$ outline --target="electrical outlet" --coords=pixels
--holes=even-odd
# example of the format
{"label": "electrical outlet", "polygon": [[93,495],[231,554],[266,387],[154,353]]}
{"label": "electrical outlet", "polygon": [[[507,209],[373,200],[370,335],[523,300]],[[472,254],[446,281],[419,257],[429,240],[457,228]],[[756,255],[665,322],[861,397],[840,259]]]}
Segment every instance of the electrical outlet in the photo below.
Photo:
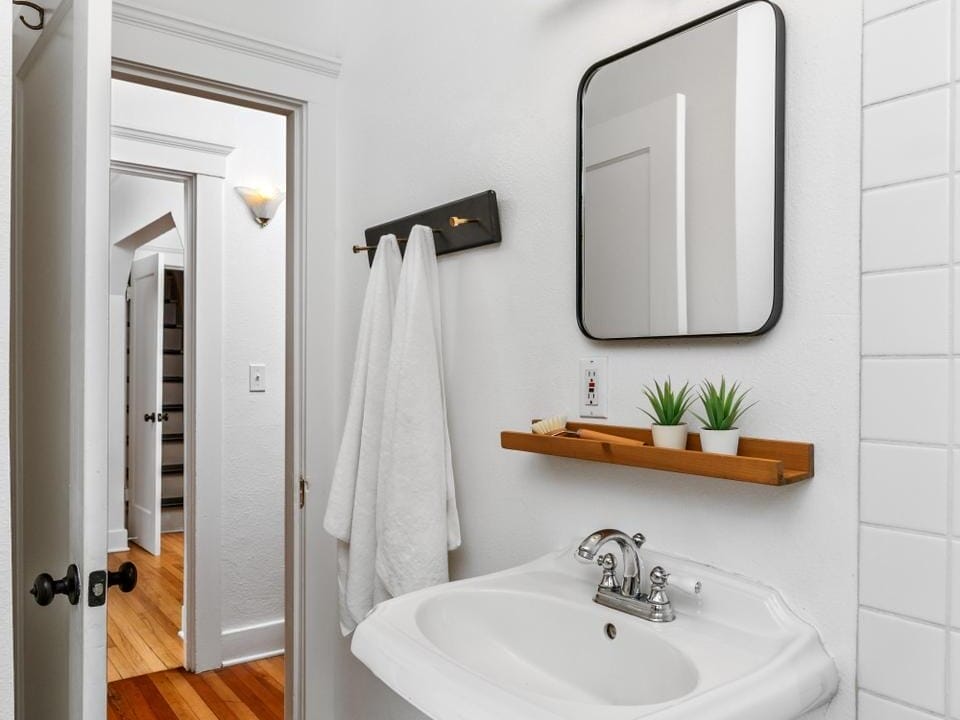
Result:
{"label": "electrical outlet", "polygon": [[266,392],[266,373],[264,364],[255,364],[251,363],[249,366],[249,392]]}
{"label": "electrical outlet", "polygon": [[579,385],[580,407],[580,417],[595,418],[607,418],[607,410],[608,381],[607,366],[607,358],[585,358],[580,361]]}

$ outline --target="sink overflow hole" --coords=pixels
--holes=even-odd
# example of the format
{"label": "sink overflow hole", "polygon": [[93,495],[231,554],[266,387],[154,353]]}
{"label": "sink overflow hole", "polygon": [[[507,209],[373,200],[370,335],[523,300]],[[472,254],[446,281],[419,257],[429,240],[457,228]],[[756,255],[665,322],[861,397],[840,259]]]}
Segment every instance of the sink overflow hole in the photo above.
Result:
{"label": "sink overflow hole", "polygon": [[616,626],[611,623],[606,623],[604,630],[605,634],[608,639],[613,640],[617,637],[617,630]]}

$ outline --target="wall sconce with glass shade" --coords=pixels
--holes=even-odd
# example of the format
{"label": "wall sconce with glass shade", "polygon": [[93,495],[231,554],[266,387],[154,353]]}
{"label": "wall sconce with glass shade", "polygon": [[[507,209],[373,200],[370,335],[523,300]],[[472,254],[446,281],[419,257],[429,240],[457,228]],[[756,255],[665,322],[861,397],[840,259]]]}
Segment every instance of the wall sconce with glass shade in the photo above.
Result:
{"label": "wall sconce with glass shade", "polygon": [[255,188],[251,187],[237,186],[236,190],[250,209],[256,222],[263,228],[272,220],[285,198],[285,193],[276,187],[261,187]]}

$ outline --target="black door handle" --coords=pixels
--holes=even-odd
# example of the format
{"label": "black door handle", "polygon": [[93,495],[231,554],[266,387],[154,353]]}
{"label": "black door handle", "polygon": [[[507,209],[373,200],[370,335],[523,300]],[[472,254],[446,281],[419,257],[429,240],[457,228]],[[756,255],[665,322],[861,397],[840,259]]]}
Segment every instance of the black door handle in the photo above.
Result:
{"label": "black door handle", "polygon": [[120,565],[117,571],[109,571],[107,583],[108,587],[117,586],[123,593],[128,593],[136,588],[138,580],[138,571],[134,563],[127,561]]}
{"label": "black door handle", "polygon": [[169,413],[167,412],[163,412],[162,414],[158,413],[157,416],[157,421],[160,422],[167,422],[169,419]]}
{"label": "black door handle", "polygon": [[52,603],[56,595],[61,594],[66,595],[71,605],[78,605],[80,598],[80,580],[78,567],[71,563],[64,578],[56,580],[46,572],[38,575],[30,592],[35,598],[37,603],[42,606],[47,606]]}
{"label": "black door handle", "polygon": [[156,422],[156,413],[146,413],[144,416],[144,421],[147,422]]}

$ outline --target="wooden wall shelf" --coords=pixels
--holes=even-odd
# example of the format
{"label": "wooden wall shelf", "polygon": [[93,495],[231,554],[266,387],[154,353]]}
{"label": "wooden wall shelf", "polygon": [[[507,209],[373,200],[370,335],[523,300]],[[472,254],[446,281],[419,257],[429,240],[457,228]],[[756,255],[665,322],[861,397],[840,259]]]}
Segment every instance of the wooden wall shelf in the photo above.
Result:
{"label": "wooden wall shelf", "polygon": [[814,445],[806,443],[741,437],[738,456],[702,453],[699,434],[690,432],[686,450],[676,450],[654,447],[650,429],[589,423],[568,422],[567,430],[589,429],[644,441],[647,445],[638,447],[577,438],[537,435],[530,432],[505,431],[501,433],[502,448],[577,459],[631,466],[774,486],[788,485],[814,477]]}

